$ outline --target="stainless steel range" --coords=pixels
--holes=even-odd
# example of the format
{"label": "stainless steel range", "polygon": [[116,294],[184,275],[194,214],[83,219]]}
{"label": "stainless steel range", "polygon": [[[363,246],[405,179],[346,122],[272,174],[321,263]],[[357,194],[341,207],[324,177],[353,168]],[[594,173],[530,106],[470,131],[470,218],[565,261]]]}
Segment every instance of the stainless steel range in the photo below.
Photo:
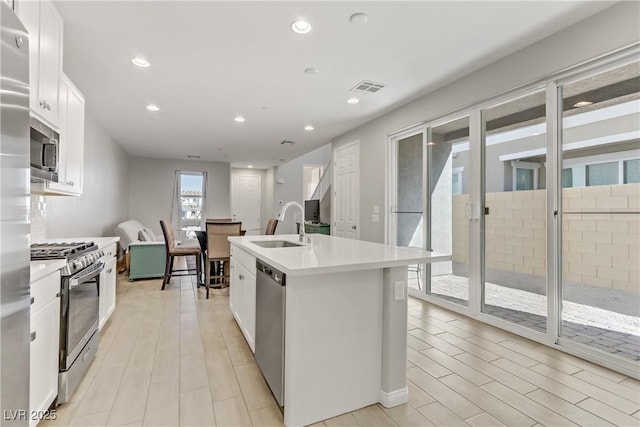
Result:
{"label": "stainless steel range", "polygon": [[56,259],[66,259],[67,264],[61,271],[61,284],[60,297],[61,309],[58,394],[57,404],[61,404],[68,401],[88,368],[96,353],[98,346],[99,300],[99,278],[105,264],[99,259],[104,255],[93,242],[75,242],[71,243],[44,243],[31,245],[31,260]]}

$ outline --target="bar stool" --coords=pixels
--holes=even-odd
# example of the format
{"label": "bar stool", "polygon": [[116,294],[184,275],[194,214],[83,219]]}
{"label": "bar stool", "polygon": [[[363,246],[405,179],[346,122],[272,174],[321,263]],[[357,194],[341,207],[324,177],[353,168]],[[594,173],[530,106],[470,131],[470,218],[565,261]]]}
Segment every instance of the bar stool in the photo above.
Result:
{"label": "bar stool", "polygon": [[[197,283],[199,283],[201,279],[202,268],[201,257],[201,250],[199,246],[178,245],[175,240],[172,226],[167,220],[160,220],[160,223],[165,241],[165,250],[166,254],[165,273],[163,279],[162,290],[164,290],[166,285],[168,284],[173,276],[178,276],[197,275]],[[174,270],[173,267],[174,259],[178,256],[196,256],[196,270],[187,268]]]}

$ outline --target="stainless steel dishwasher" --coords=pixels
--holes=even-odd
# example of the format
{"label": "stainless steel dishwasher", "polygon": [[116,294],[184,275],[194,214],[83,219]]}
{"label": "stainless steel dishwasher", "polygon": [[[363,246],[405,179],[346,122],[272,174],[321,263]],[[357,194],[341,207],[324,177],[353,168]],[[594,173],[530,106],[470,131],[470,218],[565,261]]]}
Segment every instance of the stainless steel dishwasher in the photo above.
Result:
{"label": "stainless steel dishwasher", "polygon": [[284,407],[284,359],[285,293],[286,275],[260,260],[256,260],[256,324],[255,347],[255,358],[262,373],[279,405]]}

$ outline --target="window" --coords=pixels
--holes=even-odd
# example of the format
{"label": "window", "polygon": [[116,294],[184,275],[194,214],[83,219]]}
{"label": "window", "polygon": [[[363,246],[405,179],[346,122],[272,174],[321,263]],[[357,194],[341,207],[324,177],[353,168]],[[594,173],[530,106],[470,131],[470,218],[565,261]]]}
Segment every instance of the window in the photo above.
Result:
{"label": "window", "polygon": [[534,177],[533,170],[529,169],[516,168],[516,190],[532,190],[534,186]]}
{"label": "window", "polygon": [[511,163],[513,170],[513,175],[512,188],[514,191],[531,190],[538,190],[538,179],[539,169],[541,165],[540,163],[519,161],[512,161]]}
{"label": "window", "polygon": [[172,216],[172,223],[181,239],[193,239],[196,237],[194,231],[202,229],[205,217],[204,211],[205,203],[206,172],[190,172],[176,171],[176,190],[174,194],[174,208]]}
{"label": "window", "polygon": [[609,163],[592,164],[586,166],[586,185],[588,186],[609,185],[618,184],[619,181],[618,176],[618,162],[607,162]]}
{"label": "window", "polygon": [[452,173],[452,195],[458,195],[462,194],[462,175],[464,168],[465,167],[459,167],[457,168],[453,168]]}
{"label": "window", "polygon": [[562,187],[565,188],[569,188],[573,187],[573,169],[569,168],[567,168],[562,170]]}
{"label": "window", "polygon": [[624,184],[631,183],[640,183],[640,159],[635,159],[629,160],[624,161]]}

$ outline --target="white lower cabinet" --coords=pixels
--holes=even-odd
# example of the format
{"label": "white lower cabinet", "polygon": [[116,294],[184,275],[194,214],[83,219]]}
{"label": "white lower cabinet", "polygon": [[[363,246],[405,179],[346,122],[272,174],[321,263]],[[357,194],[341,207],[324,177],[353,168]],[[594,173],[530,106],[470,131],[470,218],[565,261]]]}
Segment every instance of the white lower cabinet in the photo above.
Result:
{"label": "white lower cabinet", "polygon": [[231,269],[230,302],[230,308],[252,352],[255,352],[255,325],[256,291],[255,258],[243,251],[241,251],[234,247],[232,252]]}
{"label": "white lower cabinet", "polygon": [[116,279],[117,269],[116,246],[115,244],[103,249],[105,255],[102,260],[106,263],[104,269],[100,275],[99,317],[99,329],[101,329],[107,321],[115,309],[116,303]]}
{"label": "white lower cabinet", "polygon": [[60,312],[60,299],[58,293],[60,286],[60,274],[58,270],[57,272],[31,283],[32,304],[31,309],[30,377],[30,426],[35,426],[38,422],[39,418],[37,414],[43,414],[57,397],[58,387]]}

